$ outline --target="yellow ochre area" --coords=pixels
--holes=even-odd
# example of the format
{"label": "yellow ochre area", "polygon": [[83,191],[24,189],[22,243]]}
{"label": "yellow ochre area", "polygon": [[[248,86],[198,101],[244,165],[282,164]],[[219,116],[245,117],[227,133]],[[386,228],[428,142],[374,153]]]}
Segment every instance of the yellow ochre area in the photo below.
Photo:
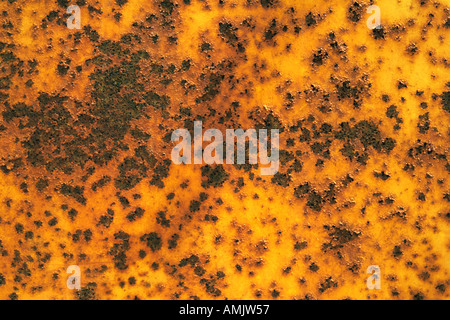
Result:
{"label": "yellow ochre area", "polygon": [[[430,299],[450,299],[450,186],[449,182],[450,88],[450,1],[417,0],[341,1],[311,0],[150,0],[53,0],[2,0],[0,10],[0,299]],[[280,129],[280,169],[274,176],[260,175],[261,165],[219,165],[191,164],[175,165],[171,160],[173,130],[184,128],[191,130],[194,121],[203,121],[203,129]],[[66,269],[73,264],[81,269],[81,289],[68,289]],[[81,29],[68,29],[66,8],[74,4],[80,8]],[[368,289],[368,267],[380,267],[381,289]],[[381,28],[371,29],[367,24],[371,4],[380,7]]]}

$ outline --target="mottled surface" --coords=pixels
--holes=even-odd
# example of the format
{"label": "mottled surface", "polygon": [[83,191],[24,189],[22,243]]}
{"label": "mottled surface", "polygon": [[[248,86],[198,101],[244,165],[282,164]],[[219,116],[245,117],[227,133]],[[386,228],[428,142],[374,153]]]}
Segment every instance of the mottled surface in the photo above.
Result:
{"label": "mottled surface", "polygon": [[[210,0],[0,1],[0,299],[364,299],[448,299],[450,290],[449,233],[450,229],[449,140],[450,95],[449,58],[450,1],[388,0],[370,1]],[[170,159],[172,131],[179,128],[192,128],[194,120],[203,120],[203,128],[280,128],[280,172],[274,176],[261,176],[258,166],[173,165]],[[370,30],[366,25],[366,7],[376,3],[381,9],[382,29]],[[73,3],[81,7],[81,30],[68,30],[66,8]],[[69,290],[66,286],[68,265],[80,265],[82,290]],[[367,269],[371,264],[381,267],[381,290],[366,289]]]}

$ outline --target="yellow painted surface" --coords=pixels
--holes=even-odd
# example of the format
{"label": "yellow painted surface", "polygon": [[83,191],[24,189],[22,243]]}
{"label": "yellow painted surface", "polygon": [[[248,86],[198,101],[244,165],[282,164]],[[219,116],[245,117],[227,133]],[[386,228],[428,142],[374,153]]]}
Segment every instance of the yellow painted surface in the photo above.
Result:
{"label": "yellow painted surface", "polygon": [[[386,39],[376,39],[366,24],[368,2],[358,1],[362,7],[361,19],[355,23],[348,18],[349,7],[356,1],[309,1],[279,0],[266,9],[257,0],[193,1],[188,5],[181,0],[130,0],[120,7],[115,1],[87,1],[81,8],[81,30],[66,28],[65,8],[54,1],[20,1],[0,1],[0,42],[7,44],[0,53],[13,52],[17,59],[12,63],[1,57],[0,78],[11,75],[11,85],[0,89],[8,98],[1,99],[0,166],[0,299],[40,299],[226,299],[448,299],[450,291],[449,226],[449,112],[444,109],[443,95],[449,91],[449,28],[444,26],[450,15],[450,1],[378,0]],[[131,53],[144,50],[150,58],[140,60],[137,74],[143,89],[133,98],[144,105],[141,116],[130,121],[122,143],[129,148],[118,148],[110,139],[102,147],[94,137],[90,151],[117,148],[108,164],[95,164],[90,157],[82,166],[66,161],[73,171],[66,175],[57,167],[52,173],[43,164],[32,166],[24,143],[51,115],[46,115],[37,126],[23,127],[32,116],[7,116],[18,102],[28,105],[27,110],[42,111],[37,98],[43,93],[69,97],[62,105],[69,113],[69,120],[57,122],[76,131],[77,140],[96,133],[76,122],[81,114],[96,110],[94,73],[130,60]],[[270,114],[276,116],[285,130],[280,135],[280,149],[290,151],[302,164],[301,172],[291,172],[288,187],[275,184],[270,176],[260,176],[258,168],[252,170],[254,176],[234,165],[222,166],[229,176],[221,187],[203,187],[202,165],[170,165],[163,189],[151,183],[155,168],[147,166],[146,176],[130,190],[120,190],[114,182],[120,174],[120,164],[144,144],[159,164],[169,158],[174,144],[163,139],[174,130],[185,127],[185,120],[203,119],[203,128],[253,128]],[[383,140],[389,137],[397,142],[392,152],[365,147],[359,139],[352,140],[356,150],[370,156],[365,165],[340,153],[345,144],[331,133],[306,143],[299,140],[301,132],[290,129],[301,120],[311,133],[327,122],[337,132],[342,121],[353,126],[364,120],[375,123]],[[308,196],[297,198],[295,188],[308,182],[319,194],[325,194],[331,182],[336,184],[335,202],[325,201],[318,212],[307,205]],[[62,134],[62,141],[50,140],[39,149],[47,161],[67,155],[69,138]],[[205,92],[210,72],[226,75],[215,96],[209,101],[195,102]],[[121,231],[129,235],[125,269],[116,268],[113,247],[124,243],[115,236]],[[337,86],[345,81],[361,90],[357,109],[351,99],[337,97]],[[66,268],[77,264],[81,270],[82,291],[68,290]],[[366,285],[368,266],[377,265],[381,268],[381,290],[369,290]],[[150,90],[171,98],[163,113],[143,99]],[[62,184],[84,187],[85,204],[60,192]],[[129,53],[121,56],[99,51],[99,44],[107,40],[116,42]],[[226,22],[236,27],[237,40],[234,46],[221,35],[218,24]],[[162,247],[154,252],[140,238],[154,231],[162,239]],[[315,141],[322,143],[330,139],[329,160],[314,153],[311,146]],[[408,151],[428,142],[431,151],[409,158]],[[329,54],[321,66],[313,63],[313,55],[321,48]],[[395,104],[401,129],[393,130],[397,119],[385,116],[388,107]],[[130,127],[152,135],[146,142],[133,139]],[[110,208],[115,212],[109,228],[98,223]],[[114,114],[103,109],[94,117],[95,126]],[[421,134],[418,125],[423,114],[428,113],[429,129]],[[130,222],[126,216],[138,208],[146,210],[140,218]],[[70,58],[68,74],[58,74],[59,63]],[[92,185],[107,174],[112,180],[94,191]],[[202,192],[209,197],[192,213],[189,205],[199,200]],[[140,35],[141,42],[122,43],[125,34]],[[277,34],[270,41],[264,38],[273,20]],[[88,26],[98,33],[99,41],[91,41],[84,28]],[[99,56],[110,57],[110,63],[96,65],[90,60]],[[164,65],[163,77],[151,72],[153,63]],[[344,51],[339,53],[330,46],[330,32]],[[164,226],[156,220],[163,210],[171,226]],[[199,259],[192,265],[180,266],[181,261],[195,255]],[[126,88],[110,97],[113,103],[132,89]],[[57,11],[59,18],[41,25],[51,11]],[[48,186],[41,191],[35,186],[39,179],[48,179]],[[229,71],[216,67],[230,60],[235,65]],[[186,95],[179,82],[196,85]],[[182,61],[191,59],[191,69],[181,72]],[[29,73],[29,62],[36,60],[38,73]],[[175,233],[178,237],[176,248],[169,248],[169,241]],[[306,18],[311,12],[317,23],[307,27]],[[406,50],[412,42],[419,48],[413,56]],[[292,106],[286,106],[286,93],[294,95]],[[390,176],[384,181],[373,174],[384,171]],[[172,14],[167,15],[163,5],[174,4]],[[159,81],[166,76],[173,80],[167,87]],[[307,247],[296,251],[295,243],[307,242]],[[201,47],[206,42],[213,50],[203,53]],[[190,107],[190,116],[183,115],[179,109]],[[86,242],[83,232],[90,229],[92,237]],[[399,80],[407,81],[407,88],[398,89]],[[166,72],[172,62],[177,69],[173,74]],[[78,212],[74,220],[68,216],[71,208]],[[284,175],[292,162],[279,167]],[[342,230],[341,238],[332,238],[335,230]],[[342,185],[348,174],[354,180],[347,185]],[[414,164],[414,171],[404,171],[406,164]],[[357,235],[348,241],[342,240],[347,233]],[[118,197],[125,197],[130,205],[123,206]],[[58,224],[50,227],[48,222],[56,216]],[[73,241],[77,230],[81,230],[80,241]],[[237,42],[245,46],[245,52],[237,51]],[[152,22],[145,20],[153,13],[158,18]],[[21,159],[23,165],[14,167],[14,159]],[[207,221],[206,215],[217,217],[217,221]],[[235,111],[231,105],[236,100],[240,105]],[[96,170],[83,179],[91,166]],[[319,158],[325,161],[323,166],[315,165]],[[243,178],[244,186],[237,187],[239,178]],[[51,124],[45,134],[52,137]],[[159,37],[155,44],[151,39],[156,33]],[[417,199],[422,191],[426,201]],[[397,246],[402,255],[393,255]],[[113,16],[120,11],[120,22]],[[324,249],[330,242],[335,249]],[[79,43],[73,40],[79,32]]]}

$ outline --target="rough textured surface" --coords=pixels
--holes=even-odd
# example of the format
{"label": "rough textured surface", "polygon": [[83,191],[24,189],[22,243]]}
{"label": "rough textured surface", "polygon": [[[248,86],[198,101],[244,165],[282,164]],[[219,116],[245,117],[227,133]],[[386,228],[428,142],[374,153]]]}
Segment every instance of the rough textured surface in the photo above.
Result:
{"label": "rough textured surface", "polygon": [[[0,1],[0,299],[212,299],[449,299],[450,198],[448,149],[450,108],[449,45],[449,1],[381,0],[376,3],[381,9],[382,29],[369,30],[366,25],[368,1],[213,0],[19,1]],[[173,165],[170,159],[170,134],[177,128],[192,128],[194,120],[202,120],[205,128],[280,128],[280,172],[272,177],[260,176],[257,166]],[[77,264],[82,269],[82,290],[68,290],[66,267]],[[366,268],[373,264],[381,267],[381,290],[366,289]],[[81,7],[81,30],[68,30],[66,8],[73,3]]]}

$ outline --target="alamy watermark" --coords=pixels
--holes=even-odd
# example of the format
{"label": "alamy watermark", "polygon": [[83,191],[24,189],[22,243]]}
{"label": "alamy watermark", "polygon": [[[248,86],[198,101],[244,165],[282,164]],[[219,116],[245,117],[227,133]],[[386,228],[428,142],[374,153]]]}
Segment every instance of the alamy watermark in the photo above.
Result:
{"label": "alamy watermark", "polygon": [[67,14],[71,14],[67,20],[67,27],[70,29],[81,29],[81,11],[79,6],[75,5],[72,5],[67,8]]}
{"label": "alamy watermark", "polygon": [[[172,134],[171,140],[180,142],[172,149],[171,158],[174,164],[222,164],[246,164],[246,155],[248,155],[248,164],[258,164],[258,153],[259,155],[259,164],[264,166],[271,165],[268,167],[261,167],[261,175],[273,175],[277,173],[279,169],[279,129],[270,129],[270,156],[268,148],[269,138],[267,129],[249,129],[245,131],[242,129],[227,129],[225,139],[225,160],[224,157],[224,139],[222,131],[215,129],[208,129],[203,133],[202,121],[194,121],[194,132],[193,157],[192,154],[192,140],[191,133],[186,129],[177,129]],[[203,142],[211,142],[206,146],[203,150]],[[237,153],[235,154],[235,145]]]}
{"label": "alamy watermark", "polygon": [[381,289],[381,270],[379,266],[375,265],[372,265],[368,267],[366,272],[372,275],[367,279],[366,283],[369,290],[377,289]]}
{"label": "alamy watermark", "polygon": [[378,6],[374,5],[372,5],[368,7],[366,12],[370,14],[373,14],[367,19],[367,23],[366,23],[368,28],[373,30],[374,29],[380,29],[381,27],[381,10]]}
{"label": "alamy watermark", "polygon": [[77,289],[77,290],[81,289],[81,270],[79,266],[75,265],[70,265],[65,272],[71,275],[67,278],[67,280],[66,284],[68,289],[72,290]]}

